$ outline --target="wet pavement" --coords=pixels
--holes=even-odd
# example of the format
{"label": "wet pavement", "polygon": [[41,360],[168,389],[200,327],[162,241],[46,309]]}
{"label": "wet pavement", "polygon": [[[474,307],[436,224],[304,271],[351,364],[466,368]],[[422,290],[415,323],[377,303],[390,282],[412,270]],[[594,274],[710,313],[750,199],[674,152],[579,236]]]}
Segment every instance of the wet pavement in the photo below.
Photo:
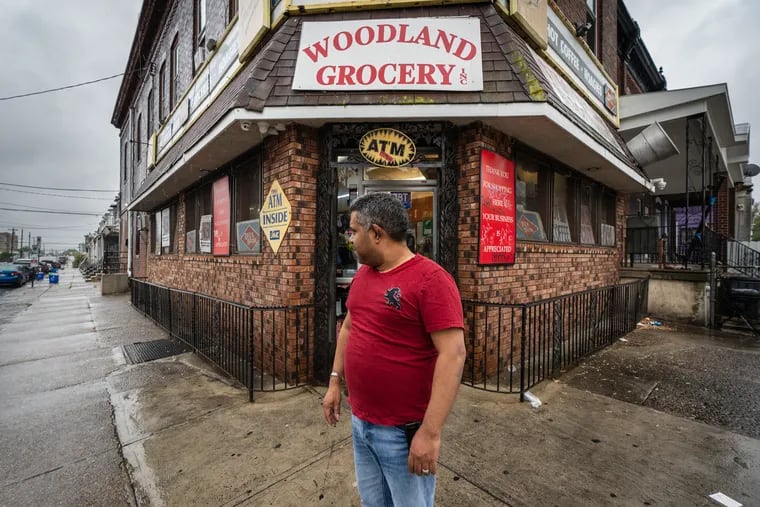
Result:
{"label": "wet pavement", "polygon": [[628,335],[625,341],[620,341],[585,361],[562,380],[570,386],[608,396],[619,400],[638,404],[675,415],[726,428],[749,437],[760,438],[760,339],[753,336],[733,333],[709,333],[702,329],[675,326],[656,330],[649,327],[643,327]]}
{"label": "wet pavement", "polygon": [[[83,282],[77,272],[68,271],[58,287],[38,286],[30,294],[26,311],[6,321],[0,309],[0,477],[0,505],[273,505],[277,506],[360,505],[354,481],[348,406],[340,423],[332,429],[323,422],[320,403],[324,388],[307,388],[275,393],[257,393],[256,403],[248,403],[246,392],[192,353],[128,366],[120,352],[122,345],[167,338],[166,333],[132,308],[127,295],[100,297],[97,285]],[[708,336],[703,330],[671,330],[659,328],[636,331],[557,380],[545,383],[532,390],[544,403],[538,410],[516,402],[516,397],[462,387],[444,433],[440,465],[437,506],[522,505],[714,505],[707,495],[720,491],[747,505],[760,505],[760,445],[756,424],[760,385],[757,342],[739,335]]]}
{"label": "wet pavement", "polygon": [[125,470],[113,421],[106,376],[117,367],[111,348],[100,344],[90,309],[90,294],[94,291],[70,270],[62,273],[60,284],[36,283],[34,289],[29,285],[3,293],[0,303],[3,324],[0,332],[0,444],[0,505],[129,505],[133,497],[130,478]]}

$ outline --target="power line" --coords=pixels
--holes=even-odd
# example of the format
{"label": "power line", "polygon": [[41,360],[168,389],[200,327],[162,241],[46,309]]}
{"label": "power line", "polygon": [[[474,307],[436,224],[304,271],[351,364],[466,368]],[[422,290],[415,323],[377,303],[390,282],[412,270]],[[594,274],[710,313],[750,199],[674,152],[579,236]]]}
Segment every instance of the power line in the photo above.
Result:
{"label": "power line", "polygon": [[48,230],[71,229],[81,229],[86,228],[93,227],[97,225],[97,221],[93,221],[95,222],[89,224],[75,225],[71,225],[54,227],[50,227],[50,224],[40,225],[28,224],[20,223],[0,222],[0,227],[4,227],[27,228],[31,230]]}
{"label": "power line", "polygon": [[39,210],[52,211],[60,211],[60,210],[53,208],[47,207],[43,207],[35,206],[23,203],[16,203],[6,202],[0,201],[0,205],[19,206],[25,206]]}
{"label": "power line", "polygon": [[20,193],[49,196],[67,198],[83,199],[94,200],[109,201],[114,199],[108,198],[102,198],[83,196],[74,195],[54,194],[48,193],[27,191],[23,190],[15,189],[4,188],[0,187],[0,191],[10,191]]}
{"label": "power line", "polygon": [[0,97],[0,101],[3,101],[21,98],[38,95],[60,91],[79,87],[104,81],[125,75],[127,73],[120,73],[113,75],[97,79],[56,88],[21,94],[12,96]]}
{"label": "power line", "polygon": [[35,186],[16,184],[1,182],[0,181],[0,185],[10,186],[15,187],[28,188],[48,190],[66,191],[77,192],[99,192],[118,193],[118,190],[87,189],[81,189],[61,188],[49,187]]}
{"label": "power line", "polygon": [[102,213],[80,212],[76,212],[54,211],[49,211],[26,209],[17,209],[0,207],[0,210],[11,211],[24,212],[45,213],[56,214],[75,215],[94,216],[98,216]]}

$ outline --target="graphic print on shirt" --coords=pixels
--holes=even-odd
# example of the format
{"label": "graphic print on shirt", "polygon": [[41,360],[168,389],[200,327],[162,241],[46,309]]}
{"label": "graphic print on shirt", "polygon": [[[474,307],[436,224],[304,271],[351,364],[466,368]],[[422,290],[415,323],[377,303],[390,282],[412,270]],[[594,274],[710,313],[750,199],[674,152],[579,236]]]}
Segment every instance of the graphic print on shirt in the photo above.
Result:
{"label": "graphic print on shirt", "polygon": [[386,303],[387,306],[391,306],[398,310],[402,309],[401,308],[401,291],[399,287],[394,287],[386,290],[384,297],[385,297]]}

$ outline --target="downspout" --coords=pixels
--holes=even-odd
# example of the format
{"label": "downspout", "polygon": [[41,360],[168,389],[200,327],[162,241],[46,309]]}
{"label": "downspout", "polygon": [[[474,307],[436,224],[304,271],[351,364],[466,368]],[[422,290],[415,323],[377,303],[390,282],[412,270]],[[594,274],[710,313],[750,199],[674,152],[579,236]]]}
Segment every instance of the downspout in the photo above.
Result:
{"label": "downspout", "polygon": [[[127,272],[128,278],[132,276],[133,241],[129,241],[132,237],[132,211],[127,211],[127,234],[126,238],[127,250]],[[134,148],[130,150],[131,162],[131,168],[128,172],[127,184],[129,188],[128,196],[131,201],[132,195],[131,183],[133,179],[134,165]],[[134,147],[134,124],[133,120],[134,116],[134,107],[130,107],[130,132],[129,136],[130,140],[130,146]]]}

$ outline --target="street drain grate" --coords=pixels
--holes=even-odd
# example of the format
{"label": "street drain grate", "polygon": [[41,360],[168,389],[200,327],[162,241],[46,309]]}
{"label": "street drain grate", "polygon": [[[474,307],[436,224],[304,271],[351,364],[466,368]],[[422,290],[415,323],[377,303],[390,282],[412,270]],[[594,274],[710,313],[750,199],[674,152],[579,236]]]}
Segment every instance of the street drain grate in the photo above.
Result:
{"label": "street drain grate", "polygon": [[137,364],[177,355],[191,350],[183,344],[168,339],[146,342],[124,345],[122,348],[129,364]]}

